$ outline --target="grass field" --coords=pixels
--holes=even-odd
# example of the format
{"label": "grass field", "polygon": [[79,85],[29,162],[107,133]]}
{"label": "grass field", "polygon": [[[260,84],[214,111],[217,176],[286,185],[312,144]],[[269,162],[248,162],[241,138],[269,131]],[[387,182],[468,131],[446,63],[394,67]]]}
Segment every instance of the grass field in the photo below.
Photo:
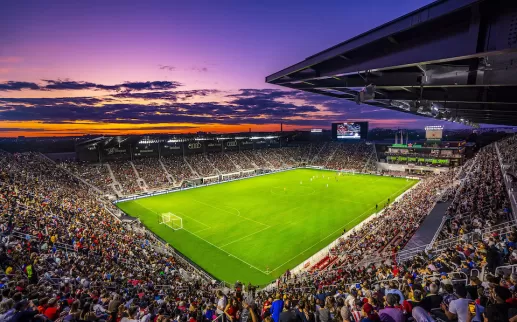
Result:
{"label": "grass field", "polygon": [[[279,173],[150,197],[116,204],[125,212],[141,220],[144,225],[218,279],[230,282],[237,280],[245,283],[250,282],[257,285],[265,285],[281,275],[286,269],[294,267],[327,245],[341,234],[344,228],[350,229],[375,212],[375,205],[379,204],[379,211],[389,198],[394,199],[415,184],[415,180],[367,175],[348,175],[336,176],[336,172],[307,169],[298,169]],[[183,219],[183,229],[175,231],[161,223],[161,213],[171,212]],[[311,181],[312,176],[319,176]]]}

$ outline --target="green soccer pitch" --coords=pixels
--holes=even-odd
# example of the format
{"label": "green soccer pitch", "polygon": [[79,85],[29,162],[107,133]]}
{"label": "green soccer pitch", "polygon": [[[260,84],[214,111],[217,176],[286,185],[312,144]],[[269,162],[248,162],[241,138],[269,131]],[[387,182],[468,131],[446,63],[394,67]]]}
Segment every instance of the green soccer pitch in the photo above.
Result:
{"label": "green soccer pitch", "polygon": [[[296,266],[340,236],[344,229],[349,230],[375,212],[376,203],[381,210],[389,198],[393,200],[418,181],[370,175],[346,174],[339,176],[333,171],[306,169],[297,169],[278,173],[123,202],[116,205],[128,215],[139,218],[143,224],[179,251],[218,279],[232,283],[237,280],[258,285],[264,285],[272,281],[288,269]],[[174,230],[161,223],[161,214],[170,212],[183,219],[183,229]]]}

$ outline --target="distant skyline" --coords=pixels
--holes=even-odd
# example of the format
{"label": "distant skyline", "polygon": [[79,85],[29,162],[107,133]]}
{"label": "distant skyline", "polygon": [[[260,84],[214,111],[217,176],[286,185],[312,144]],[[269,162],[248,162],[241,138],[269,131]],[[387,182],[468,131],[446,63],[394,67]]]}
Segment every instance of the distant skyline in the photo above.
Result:
{"label": "distant skyline", "polygon": [[432,2],[428,0],[298,1],[133,1],[20,1],[5,2],[0,13],[0,137],[105,134],[177,133],[202,131],[213,132],[265,131],[279,130],[280,121],[284,123],[284,129],[328,128],[333,121],[370,121],[370,127],[413,128],[442,124],[447,128],[456,128],[460,125],[296,91],[291,91],[265,83],[266,76],[318,52]]}

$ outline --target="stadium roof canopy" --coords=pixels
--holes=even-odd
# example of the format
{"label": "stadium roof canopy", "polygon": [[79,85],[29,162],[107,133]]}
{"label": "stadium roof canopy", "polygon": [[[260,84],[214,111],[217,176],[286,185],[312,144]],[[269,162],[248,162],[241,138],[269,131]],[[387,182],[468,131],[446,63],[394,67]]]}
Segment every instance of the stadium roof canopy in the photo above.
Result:
{"label": "stadium roof canopy", "polygon": [[[400,111],[468,124],[479,123],[517,125],[517,0],[440,0],[314,55],[298,63],[266,77],[266,82],[291,88]],[[356,12],[366,17],[367,13]]]}

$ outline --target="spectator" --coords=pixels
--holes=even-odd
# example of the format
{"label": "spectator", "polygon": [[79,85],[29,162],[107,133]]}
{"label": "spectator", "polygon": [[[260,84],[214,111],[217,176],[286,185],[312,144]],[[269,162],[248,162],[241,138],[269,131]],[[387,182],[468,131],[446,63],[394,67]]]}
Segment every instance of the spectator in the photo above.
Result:
{"label": "spectator", "polygon": [[399,298],[394,294],[386,294],[386,307],[379,312],[380,321],[385,322],[404,322],[405,318],[402,311],[399,308],[395,307],[399,302]]}
{"label": "spectator", "polygon": [[458,298],[451,300],[448,306],[445,302],[441,304],[441,308],[449,320],[453,320],[457,319],[460,322],[467,322],[469,314],[469,305],[472,301],[466,298],[467,292],[463,284],[458,284],[455,289],[455,293]]}

